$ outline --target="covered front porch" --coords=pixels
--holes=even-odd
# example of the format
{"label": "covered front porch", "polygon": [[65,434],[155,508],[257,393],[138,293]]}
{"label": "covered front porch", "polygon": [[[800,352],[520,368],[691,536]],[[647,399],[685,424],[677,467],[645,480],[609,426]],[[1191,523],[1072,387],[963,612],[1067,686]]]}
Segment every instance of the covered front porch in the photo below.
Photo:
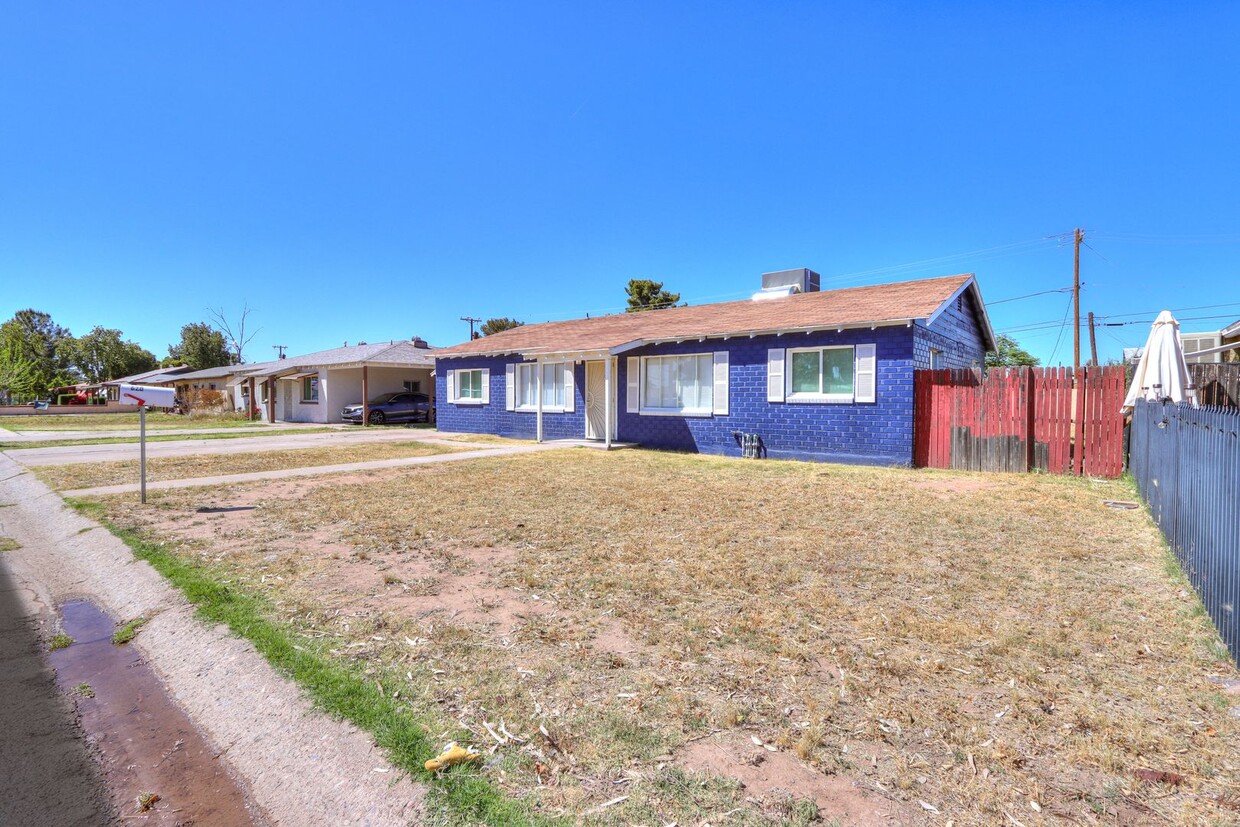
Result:
{"label": "covered front porch", "polygon": [[547,373],[542,366],[558,364],[584,365],[584,379],[582,399],[584,411],[582,436],[578,439],[561,438],[554,441],[608,449],[615,447],[632,447],[632,444],[617,443],[617,430],[618,424],[616,382],[617,368],[616,357],[607,351],[577,353],[557,353],[541,355],[533,361],[540,368],[533,371],[535,378],[535,440],[540,443],[545,442],[544,415],[544,402],[547,398],[545,385]]}

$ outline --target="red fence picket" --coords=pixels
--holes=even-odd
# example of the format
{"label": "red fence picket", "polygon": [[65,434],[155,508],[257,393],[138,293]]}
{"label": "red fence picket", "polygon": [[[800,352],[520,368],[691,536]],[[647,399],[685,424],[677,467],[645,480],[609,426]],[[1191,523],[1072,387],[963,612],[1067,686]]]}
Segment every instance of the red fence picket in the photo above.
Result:
{"label": "red fence picket", "polygon": [[994,368],[983,378],[971,370],[931,370],[915,372],[914,395],[915,406],[914,461],[917,466],[990,471],[1040,471],[1114,477],[1122,472],[1123,419],[1119,409],[1125,393],[1123,367],[1095,367],[1082,370],[1080,390],[1075,389],[1070,369],[1062,368]]}

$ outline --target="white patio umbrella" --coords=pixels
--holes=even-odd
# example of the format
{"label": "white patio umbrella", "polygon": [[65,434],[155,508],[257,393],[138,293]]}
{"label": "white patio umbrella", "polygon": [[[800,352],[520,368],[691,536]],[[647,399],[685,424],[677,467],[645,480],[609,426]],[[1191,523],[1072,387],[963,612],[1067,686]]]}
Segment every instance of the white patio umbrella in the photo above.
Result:
{"label": "white patio umbrella", "polygon": [[1185,360],[1178,332],[1178,323],[1169,311],[1163,310],[1154,322],[1143,353],[1135,369],[1132,384],[1123,405],[1124,410],[1132,409],[1138,398],[1154,401],[1168,400],[1174,403],[1188,402],[1196,406],[1196,393],[1192,385],[1192,378]]}

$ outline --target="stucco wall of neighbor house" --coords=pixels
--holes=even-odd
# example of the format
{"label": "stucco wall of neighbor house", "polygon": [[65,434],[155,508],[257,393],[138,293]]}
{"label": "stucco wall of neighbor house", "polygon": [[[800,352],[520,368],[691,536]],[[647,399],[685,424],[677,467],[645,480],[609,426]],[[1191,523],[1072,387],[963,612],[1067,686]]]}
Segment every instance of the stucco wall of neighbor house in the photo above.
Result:
{"label": "stucco wall of neighbor house", "polygon": [[[909,465],[912,460],[912,361],[913,331],[906,326],[832,332],[806,333],[650,346],[620,356],[619,439],[653,447],[737,456],[742,452],[734,433],[759,434],[769,457],[887,465]],[[725,349],[729,355],[729,414],[697,417],[655,416],[626,412],[628,357],[716,352]],[[876,401],[872,403],[804,403],[767,401],[768,349],[859,344],[876,344]]]}
{"label": "stucco wall of neighbor house", "polygon": [[[319,399],[315,402],[302,399],[302,381],[277,380],[276,420],[280,421],[313,423],[338,423],[343,421],[342,412],[345,405],[359,403],[362,397],[362,368],[335,369],[319,368]],[[405,381],[417,381],[420,392],[434,393],[429,368],[403,368],[373,367],[368,370],[367,385],[372,399],[384,393],[402,391]],[[310,372],[309,368],[300,372]]]}
{"label": "stucco wall of neighbor house", "polygon": [[979,314],[971,291],[965,291],[958,300],[952,301],[942,314],[928,327],[918,322],[915,327],[914,348],[914,369],[930,369],[930,354],[932,349],[939,350],[935,368],[984,368],[986,349],[979,322]]}
{"label": "stucco wall of neighbor house", "polygon": [[[435,381],[437,404],[437,428],[447,432],[486,433],[513,438],[532,439],[536,436],[536,413],[531,411],[506,411],[506,365],[524,363],[521,357],[504,357],[477,357],[438,360]],[[561,412],[544,411],[543,418],[544,439],[583,439],[585,432],[585,363],[576,363],[573,369],[573,410]],[[489,369],[489,403],[485,405],[452,403],[446,385],[448,371],[480,369]]]}

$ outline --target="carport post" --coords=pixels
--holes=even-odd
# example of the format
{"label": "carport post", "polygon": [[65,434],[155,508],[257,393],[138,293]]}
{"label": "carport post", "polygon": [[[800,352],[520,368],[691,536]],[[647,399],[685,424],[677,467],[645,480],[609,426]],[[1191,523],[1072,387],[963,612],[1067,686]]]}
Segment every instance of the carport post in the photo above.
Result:
{"label": "carport post", "polygon": [[537,375],[536,386],[537,399],[536,404],[536,442],[543,443],[543,363],[536,361],[535,366]]}
{"label": "carport post", "polygon": [[270,377],[266,380],[268,401],[268,424],[274,424],[275,420],[274,414],[275,410],[275,397],[277,387],[275,377]]}
{"label": "carport post", "polygon": [[612,418],[611,414],[612,382],[612,358],[608,354],[604,361],[604,414],[605,436],[604,440],[605,450],[610,450],[612,439]]}
{"label": "carport post", "polygon": [[369,412],[368,407],[368,370],[366,365],[362,365],[362,423],[363,427],[368,426],[368,416]]}
{"label": "carport post", "polygon": [[255,379],[252,375],[249,379],[249,392],[246,416],[247,420],[252,420],[253,412],[257,409],[256,388]]}

